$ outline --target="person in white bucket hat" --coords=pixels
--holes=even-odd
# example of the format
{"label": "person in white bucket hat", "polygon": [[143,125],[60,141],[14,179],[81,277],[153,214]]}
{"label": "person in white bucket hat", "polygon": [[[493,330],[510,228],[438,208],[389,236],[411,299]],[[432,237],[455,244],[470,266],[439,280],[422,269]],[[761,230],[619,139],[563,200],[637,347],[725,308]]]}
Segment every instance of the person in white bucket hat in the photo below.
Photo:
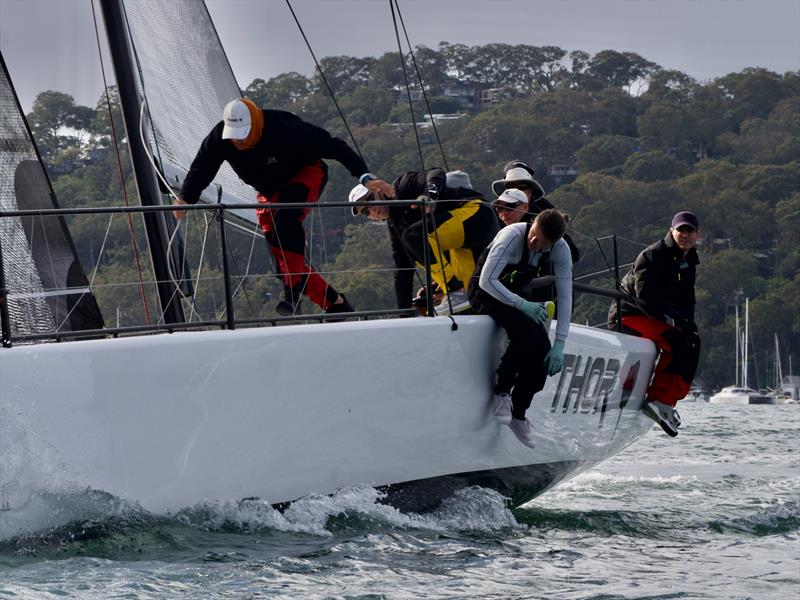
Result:
{"label": "person in white bucket hat", "polygon": [[[535,171],[523,161],[517,159],[507,162],[503,170],[505,174],[504,179],[493,181],[492,188],[497,197],[493,203],[497,216],[505,226],[519,222],[530,223],[542,210],[556,208],[545,196],[545,191],[539,182],[534,179]],[[500,201],[500,195],[511,190],[521,191],[526,197],[525,208],[524,212],[521,205],[510,210],[504,210],[504,206],[512,203]],[[564,239],[569,247],[573,263],[578,262],[581,253],[569,234],[565,234]]]}

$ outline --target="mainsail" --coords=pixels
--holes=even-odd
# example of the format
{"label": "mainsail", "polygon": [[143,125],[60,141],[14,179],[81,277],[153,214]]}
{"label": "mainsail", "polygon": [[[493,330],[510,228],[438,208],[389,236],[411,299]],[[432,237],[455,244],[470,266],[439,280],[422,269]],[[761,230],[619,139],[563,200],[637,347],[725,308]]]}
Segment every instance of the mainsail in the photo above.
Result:
{"label": "mainsail", "polygon": [[[96,329],[104,327],[100,311],[79,261],[64,220],[61,216],[0,218],[0,243],[6,287],[9,291],[8,308],[12,336],[43,334]],[[58,208],[55,197],[30,133],[3,58],[0,53],[0,211],[49,209]]]}
{"label": "mainsail", "polygon": [[[146,102],[148,125],[145,135],[155,158],[172,187],[179,187],[204,137],[220,120],[224,104],[242,95],[206,7],[202,1],[124,0],[125,17],[140,79],[141,92]],[[253,189],[242,183],[225,162],[211,186],[204,191],[201,199],[206,202],[254,203],[256,194]],[[233,211],[240,217],[255,221],[254,210]]]}

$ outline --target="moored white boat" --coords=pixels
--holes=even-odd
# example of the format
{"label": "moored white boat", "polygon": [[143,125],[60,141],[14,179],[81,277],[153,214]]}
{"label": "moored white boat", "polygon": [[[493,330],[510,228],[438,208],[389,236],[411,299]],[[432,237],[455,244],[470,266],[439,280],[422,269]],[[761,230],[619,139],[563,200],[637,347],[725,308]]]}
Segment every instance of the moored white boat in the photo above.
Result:
{"label": "moored white boat", "polygon": [[709,398],[709,403],[714,404],[744,405],[759,404],[778,404],[777,399],[773,396],[762,394],[750,388],[738,386],[729,386],[724,388]]}

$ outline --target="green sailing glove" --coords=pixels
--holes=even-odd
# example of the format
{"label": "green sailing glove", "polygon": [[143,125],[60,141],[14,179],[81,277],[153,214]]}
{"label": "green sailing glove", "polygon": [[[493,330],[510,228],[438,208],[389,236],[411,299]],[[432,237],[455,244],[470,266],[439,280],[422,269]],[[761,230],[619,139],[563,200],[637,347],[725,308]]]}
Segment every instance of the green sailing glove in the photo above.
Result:
{"label": "green sailing glove", "polygon": [[519,308],[520,311],[537,324],[544,322],[547,317],[547,311],[545,305],[542,303],[523,300],[522,304]]}
{"label": "green sailing glove", "polygon": [[563,368],[564,356],[564,342],[556,340],[547,355],[544,362],[547,369],[548,375],[552,376],[560,372]]}

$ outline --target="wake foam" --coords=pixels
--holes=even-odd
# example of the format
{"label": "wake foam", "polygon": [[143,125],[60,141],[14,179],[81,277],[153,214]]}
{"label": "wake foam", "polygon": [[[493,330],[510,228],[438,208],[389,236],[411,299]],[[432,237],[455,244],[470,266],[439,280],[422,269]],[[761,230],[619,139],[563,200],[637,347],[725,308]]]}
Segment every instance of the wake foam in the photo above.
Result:
{"label": "wake foam", "polygon": [[371,487],[347,487],[331,495],[310,495],[294,502],[282,513],[261,499],[248,499],[237,501],[205,501],[179,512],[175,517],[183,525],[216,531],[258,533],[273,530],[323,536],[330,536],[343,530],[396,528],[405,529],[476,531],[492,531],[519,526],[507,506],[505,498],[494,491],[476,487],[459,490],[445,500],[437,510],[429,514],[404,513],[381,502],[384,494]]}
{"label": "wake foam", "polygon": [[383,494],[371,487],[342,488],[332,495],[310,495],[294,502],[283,511],[273,508],[268,502],[255,498],[232,501],[203,501],[172,514],[160,515],[146,511],[139,506],[104,492],[93,490],[41,493],[33,495],[28,502],[12,511],[0,512],[0,551],[32,556],[42,552],[105,554],[136,549],[154,537],[169,543],[172,528],[184,528],[223,533],[268,535],[275,532],[296,533],[328,538],[341,533],[384,531],[390,529],[473,532],[490,532],[519,527],[503,496],[492,490],[476,487],[459,490],[444,501],[436,511],[426,514],[404,513],[382,502]]}

